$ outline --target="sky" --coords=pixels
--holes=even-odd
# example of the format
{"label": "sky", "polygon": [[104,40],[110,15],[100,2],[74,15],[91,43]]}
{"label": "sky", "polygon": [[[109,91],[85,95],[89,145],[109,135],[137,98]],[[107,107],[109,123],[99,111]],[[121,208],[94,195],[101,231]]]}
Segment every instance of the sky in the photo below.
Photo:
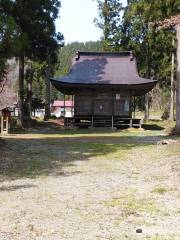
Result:
{"label": "sky", "polygon": [[[98,17],[97,4],[95,0],[61,0],[60,18],[56,21],[56,25],[57,31],[58,31],[64,34],[66,44],[72,42],[77,41],[81,42],[92,41],[100,40],[101,34],[101,30],[97,28],[93,22],[94,18]],[[122,0],[122,3],[125,4],[127,0]]]}

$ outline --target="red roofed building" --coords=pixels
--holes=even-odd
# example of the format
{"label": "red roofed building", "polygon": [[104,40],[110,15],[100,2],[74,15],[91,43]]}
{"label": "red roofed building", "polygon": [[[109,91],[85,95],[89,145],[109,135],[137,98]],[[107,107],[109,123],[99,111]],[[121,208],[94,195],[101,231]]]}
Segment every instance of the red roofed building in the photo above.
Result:
{"label": "red roofed building", "polygon": [[51,113],[52,117],[53,115],[57,117],[65,116],[66,117],[71,117],[73,116],[74,106],[73,101],[71,100],[65,100],[67,101],[60,100],[56,100],[51,106]]}

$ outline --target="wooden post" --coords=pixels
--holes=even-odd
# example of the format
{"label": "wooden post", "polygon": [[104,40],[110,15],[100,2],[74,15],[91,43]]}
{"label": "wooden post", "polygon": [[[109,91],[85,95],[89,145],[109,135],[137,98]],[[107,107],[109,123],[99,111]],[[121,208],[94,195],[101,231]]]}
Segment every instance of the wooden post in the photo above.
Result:
{"label": "wooden post", "polygon": [[65,108],[65,93],[64,95],[64,118],[66,113]]}
{"label": "wooden post", "polygon": [[91,126],[93,129],[94,125],[94,116],[92,114],[91,122]]}
{"label": "wooden post", "polygon": [[[175,57],[174,48],[173,50],[172,55],[172,59],[171,63],[172,61],[171,70],[171,93],[170,108],[170,114],[169,119],[173,121],[174,119],[174,67]],[[175,42],[173,38],[172,44],[173,46],[174,47]]]}
{"label": "wooden post", "polygon": [[176,121],[175,132],[176,134],[180,134],[180,25],[178,25],[176,26],[177,34],[177,66],[176,79],[177,83],[176,88]]}
{"label": "wooden post", "polygon": [[112,114],[112,129],[114,129],[114,116]]}
{"label": "wooden post", "polygon": [[71,117],[73,117],[73,112],[74,100],[74,96],[72,94],[71,99],[72,103],[71,110]]}
{"label": "wooden post", "polygon": [[2,111],[1,124],[1,134],[4,135],[9,133],[9,129],[10,117],[10,112],[8,110],[4,110]]}
{"label": "wooden post", "polygon": [[133,126],[133,121],[134,120],[130,119],[130,128],[134,127]]}
{"label": "wooden post", "polygon": [[136,112],[135,114],[136,109],[135,96],[133,97],[134,103],[134,119],[136,116]]}

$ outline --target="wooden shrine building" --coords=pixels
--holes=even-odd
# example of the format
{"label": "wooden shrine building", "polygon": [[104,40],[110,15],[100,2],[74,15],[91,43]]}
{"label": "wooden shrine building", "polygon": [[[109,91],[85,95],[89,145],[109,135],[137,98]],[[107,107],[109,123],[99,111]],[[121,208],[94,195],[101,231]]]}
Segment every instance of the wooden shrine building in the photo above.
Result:
{"label": "wooden shrine building", "polygon": [[133,97],[144,95],[154,87],[157,81],[139,77],[136,64],[136,60],[133,56],[131,52],[119,52],[115,53],[97,52],[78,52],[68,76],[58,78],[52,78],[51,82],[58,90],[64,94],[74,96],[74,113],[73,122],[75,126],[89,126],[94,127],[98,126],[117,127],[120,125],[126,125],[133,126],[140,125],[140,120],[132,118],[133,104]]}

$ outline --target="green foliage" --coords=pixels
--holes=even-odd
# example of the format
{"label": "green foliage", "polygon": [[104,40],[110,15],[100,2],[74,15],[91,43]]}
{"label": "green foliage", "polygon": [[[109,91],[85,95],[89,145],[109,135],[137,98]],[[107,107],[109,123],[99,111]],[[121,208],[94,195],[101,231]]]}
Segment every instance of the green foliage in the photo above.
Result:
{"label": "green foliage", "polygon": [[44,100],[45,96],[45,77],[46,63],[44,62],[45,63],[32,62],[33,79],[32,85],[33,93],[33,98]]}
{"label": "green foliage", "polygon": [[175,34],[172,32],[168,32],[165,30],[157,31],[156,23],[162,19],[163,19],[177,13],[177,0],[173,1],[168,0],[162,1],[158,0],[154,2],[150,1],[142,0],[135,0],[130,2],[128,7],[126,9],[124,14],[122,26],[121,41],[121,47],[125,50],[133,50],[137,58],[138,62],[138,66],[140,74],[144,77],[151,77],[160,81],[160,85],[164,87],[168,87],[170,82],[171,64],[171,54],[174,49],[172,45],[172,39],[175,38]]}
{"label": "green foliage", "polygon": [[[119,1],[98,0],[99,19],[96,25],[102,30],[103,36],[104,49],[110,51],[115,51],[125,50],[129,51],[133,50],[134,55],[136,56],[138,69],[140,75],[145,78],[152,78],[159,81],[159,86],[165,93],[170,92],[171,64],[171,60],[172,52],[176,50],[172,43],[175,38],[175,31],[157,30],[158,22],[162,20],[178,13],[179,12],[178,8],[179,0],[158,0],[154,1],[142,0],[129,0],[127,6],[124,10],[124,14],[121,21],[119,16],[120,12],[120,5]],[[113,6],[114,2],[119,3],[117,8],[110,7]],[[138,104],[140,108],[142,107]]]}
{"label": "green foliage", "polygon": [[60,76],[64,76],[68,74],[70,70],[72,62],[72,60],[78,50],[83,51],[102,51],[103,49],[103,44],[99,41],[95,42],[92,41],[83,43],[79,42],[75,42],[68,44],[59,51],[59,63],[57,64],[57,68],[55,74],[55,75]]}
{"label": "green foliage", "polygon": [[103,42],[103,46],[104,50],[108,51],[109,50],[117,50],[119,46],[119,34],[120,20],[120,16],[122,8],[122,4],[120,0],[97,0],[99,13],[99,19],[97,18],[94,19],[95,24],[102,30],[103,34],[102,38]]}
{"label": "green foliage", "polygon": [[[90,42],[92,41],[84,43],[76,42],[75,42],[68,44],[59,50],[58,58],[58,62],[57,64],[51,65],[51,76],[64,76],[68,74],[70,70],[73,58],[75,55],[77,50],[86,51],[102,51],[102,43],[100,42]],[[35,60],[32,64],[33,74],[33,98],[37,98],[43,100],[45,99],[45,83],[44,78],[45,80],[46,70],[47,66],[45,62],[40,63],[36,61]],[[63,95],[52,86],[51,87],[51,102],[58,99],[63,99]]]}
{"label": "green foliage", "polygon": [[[44,0],[40,1],[28,0],[2,0],[0,7],[0,20],[2,20],[0,24],[0,51],[1,49],[0,56],[1,58],[4,54],[6,58],[14,56],[19,58],[19,97],[20,121],[23,126],[23,118],[26,112],[30,116],[29,110],[25,104],[26,90],[24,87],[24,73],[25,71],[24,66],[25,59],[37,61],[44,64],[48,61],[47,65],[53,65],[57,62],[58,56],[59,45],[63,45],[63,35],[60,33],[56,33],[55,21],[58,17],[59,11],[61,5],[59,0]],[[0,70],[4,67],[0,62]],[[42,78],[38,78],[38,82],[41,83]],[[39,69],[36,68],[37,76],[39,73]]]}
{"label": "green foliage", "polygon": [[60,1],[56,0],[50,1],[51,0],[43,1],[39,1],[29,0],[27,1],[18,0],[14,1],[10,1],[9,7],[4,6],[4,11],[13,18],[15,22],[18,27],[18,34],[16,48],[16,55],[23,54],[30,59],[34,59],[43,60],[51,51],[51,54],[54,58],[56,52],[58,48],[58,41],[60,38],[61,35],[55,31],[55,25],[54,21],[58,16],[60,5]]}
{"label": "green foliage", "polygon": [[10,1],[6,0],[8,1],[2,1],[0,5],[0,79],[2,80],[4,69],[5,71],[6,65],[6,60],[13,55],[15,48],[17,36],[17,31],[18,29],[16,24],[12,16],[7,15],[6,12],[3,11],[3,7],[9,5]]}

